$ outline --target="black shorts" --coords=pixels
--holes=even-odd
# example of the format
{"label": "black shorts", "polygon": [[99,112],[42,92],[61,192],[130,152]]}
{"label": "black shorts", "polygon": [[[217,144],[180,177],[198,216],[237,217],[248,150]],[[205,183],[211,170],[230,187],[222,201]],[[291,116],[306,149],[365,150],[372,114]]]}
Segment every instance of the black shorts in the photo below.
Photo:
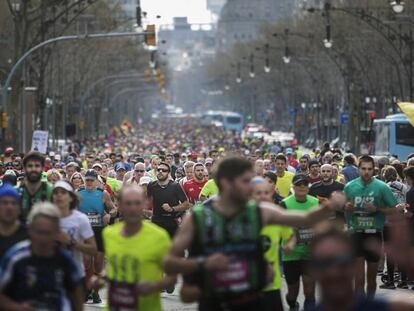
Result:
{"label": "black shorts", "polygon": [[308,261],[304,260],[300,260],[296,261],[284,261],[283,264],[285,278],[288,285],[293,285],[299,282],[300,281],[300,277],[304,275],[308,275],[307,273]]}
{"label": "black shorts", "polygon": [[273,291],[268,291],[264,292],[263,299],[264,310],[267,311],[283,311],[283,305],[281,297],[281,293],[280,290],[271,290]]}
{"label": "black shorts", "polygon": [[371,263],[375,263],[379,262],[380,258],[380,254],[374,251],[376,250],[371,250],[371,248],[376,248],[369,244],[378,243],[382,244],[383,240],[381,232],[373,233],[356,233],[358,232],[352,234],[356,255],[358,257],[363,257],[366,261]]}
{"label": "black shorts", "polygon": [[168,217],[169,218],[165,217],[166,218],[160,218],[152,219],[152,223],[153,223],[159,226],[168,232],[169,235],[171,239],[173,238],[175,234],[179,227],[177,222],[176,219]]}
{"label": "black shorts", "polygon": [[94,234],[97,247],[98,252],[104,252],[103,240],[102,236],[102,232],[104,228],[105,227],[92,227]]}

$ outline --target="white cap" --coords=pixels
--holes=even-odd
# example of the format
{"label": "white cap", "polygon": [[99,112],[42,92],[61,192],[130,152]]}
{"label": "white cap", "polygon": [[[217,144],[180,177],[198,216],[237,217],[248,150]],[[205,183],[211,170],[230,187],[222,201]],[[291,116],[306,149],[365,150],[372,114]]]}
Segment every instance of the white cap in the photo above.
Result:
{"label": "white cap", "polygon": [[55,156],[55,160],[56,160],[60,161],[61,159],[61,158],[60,154],[56,154]]}
{"label": "white cap", "polygon": [[55,155],[55,152],[51,151],[50,153],[49,151],[49,156],[52,157],[56,156]]}
{"label": "white cap", "polygon": [[151,177],[147,176],[144,176],[140,178],[139,184],[140,186],[146,184],[148,184],[152,181]]}
{"label": "white cap", "polygon": [[61,180],[59,181],[57,181],[54,185],[54,189],[61,188],[62,188],[71,193],[75,192],[74,191],[73,188],[70,183],[66,182],[68,181]]}
{"label": "white cap", "polygon": [[10,169],[8,171],[7,169],[4,175],[10,175],[17,176],[15,171]]}

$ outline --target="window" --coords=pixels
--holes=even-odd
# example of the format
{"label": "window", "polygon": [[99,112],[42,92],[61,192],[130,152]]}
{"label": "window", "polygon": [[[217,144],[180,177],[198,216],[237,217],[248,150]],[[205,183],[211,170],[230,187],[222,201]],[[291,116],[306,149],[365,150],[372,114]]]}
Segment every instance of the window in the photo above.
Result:
{"label": "window", "polygon": [[241,122],[241,118],[239,117],[233,116],[235,117],[226,117],[226,122],[229,124],[240,124]]}
{"label": "window", "polygon": [[396,143],[402,145],[410,146],[414,146],[414,128],[411,124],[407,123],[396,123]]}
{"label": "window", "polygon": [[375,155],[388,155],[389,151],[389,124],[385,123],[379,123],[374,125],[375,127],[375,152],[374,150]]}

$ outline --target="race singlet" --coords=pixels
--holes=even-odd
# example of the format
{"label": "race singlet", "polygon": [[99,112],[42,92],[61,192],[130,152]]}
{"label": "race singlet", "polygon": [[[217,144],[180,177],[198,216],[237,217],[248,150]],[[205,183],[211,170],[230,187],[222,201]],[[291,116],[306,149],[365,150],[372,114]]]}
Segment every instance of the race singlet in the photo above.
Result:
{"label": "race singlet", "polygon": [[103,226],[103,222],[102,215],[97,213],[88,213],[86,214],[92,227],[101,227]]}
{"label": "race singlet", "polygon": [[139,302],[139,298],[138,291],[135,284],[130,284],[123,282],[110,281],[109,285],[108,298],[108,304],[109,310],[114,311],[135,311],[139,310],[138,308]]}
{"label": "race singlet", "polygon": [[241,291],[245,291],[249,289],[250,285],[249,281],[250,277],[249,264],[247,260],[233,258],[227,269],[223,271],[215,272],[212,281],[214,286],[218,292],[224,292],[228,291],[236,293]]}

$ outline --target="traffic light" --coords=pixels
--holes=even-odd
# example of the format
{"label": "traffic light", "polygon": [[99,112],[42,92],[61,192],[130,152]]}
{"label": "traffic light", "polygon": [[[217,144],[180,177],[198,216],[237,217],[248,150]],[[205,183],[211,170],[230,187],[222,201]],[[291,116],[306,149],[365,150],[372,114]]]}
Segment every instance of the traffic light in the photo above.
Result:
{"label": "traffic light", "polygon": [[155,25],[153,24],[146,26],[145,35],[145,43],[149,46],[156,46],[156,36],[155,31],[156,33]]}
{"label": "traffic light", "polygon": [[6,129],[4,128],[8,128],[8,122],[9,120],[7,112],[2,112],[1,115],[1,128]]}

